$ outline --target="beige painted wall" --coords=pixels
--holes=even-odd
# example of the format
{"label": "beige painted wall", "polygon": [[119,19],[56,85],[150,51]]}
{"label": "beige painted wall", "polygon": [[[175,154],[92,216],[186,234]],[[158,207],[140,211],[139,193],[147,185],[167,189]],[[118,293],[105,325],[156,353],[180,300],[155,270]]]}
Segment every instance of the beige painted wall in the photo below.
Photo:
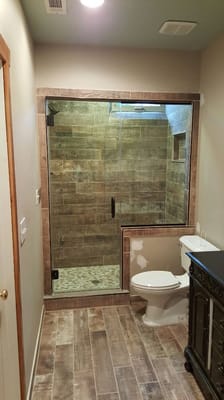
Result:
{"label": "beige painted wall", "polygon": [[37,45],[35,49],[36,87],[51,87],[79,89],[122,90],[168,92],[199,92],[200,55],[198,52],[193,52],[154,50],[107,49],[82,47]]}
{"label": "beige painted wall", "polygon": [[[82,47],[71,47],[37,45],[35,49],[36,87],[43,87],[58,88],[116,90],[168,92],[199,92],[200,53],[194,52],[151,50],[105,49]],[[180,263],[178,242],[177,238],[163,239],[162,243],[158,238],[154,239],[146,238],[143,245],[142,254],[139,252],[138,256],[149,258],[152,262],[153,267],[157,269],[169,267],[175,272]],[[141,271],[141,267],[137,264],[137,259],[133,258],[131,264],[131,275]],[[160,257],[162,253],[165,257]],[[161,244],[163,250],[161,253]]]}
{"label": "beige painted wall", "polygon": [[18,216],[19,221],[26,216],[28,230],[27,239],[20,251],[21,282],[22,300],[24,342],[26,379],[28,385],[31,369],[35,345],[42,307],[43,285],[42,268],[41,229],[40,206],[35,206],[35,189],[40,186],[39,173],[39,164],[37,142],[37,135],[35,101],[33,54],[32,44],[31,44],[19,0],[9,0],[1,2],[0,10],[0,32],[3,36],[9,47],[11,52],[11,83],[12,113],[15,155],[16,180],[17,186]]}
{"label": "beige painted wall", "polygon": [[223,73],[224,69],[224,34],[209,47],[209,48],[203,52],[201,72],[201,92],[202,94],[200,116],[199,158],[198,187],[197,214],[197,220],[200,224],[202,234],[220,248],[224,248],[224,151],[224,77]]}
{"label": "beige painted wall", "polygon": [[[136,274],[139,273],[152,270],[167,270],[172,272],[175,274],[181,274],[185,271],[179,266],[181,266],[181,262],[179,241],[179,237],[168,237],[137,237],[130,240],[130,275],[131,277]],[[131,294],[135,294],[133,290],[131,290]]]}

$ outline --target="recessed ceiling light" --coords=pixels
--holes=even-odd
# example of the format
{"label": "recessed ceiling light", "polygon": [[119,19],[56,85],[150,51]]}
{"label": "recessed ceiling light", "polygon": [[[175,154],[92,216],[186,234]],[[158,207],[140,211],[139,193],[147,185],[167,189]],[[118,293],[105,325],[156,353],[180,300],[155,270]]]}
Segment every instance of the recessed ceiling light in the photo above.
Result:
{"label": "recessed ceiling light", "polygon": [[92,8],[96,8],[102,5],[103,5],[104,1],[105,0],[80,0],[81,4],[87,7]]}

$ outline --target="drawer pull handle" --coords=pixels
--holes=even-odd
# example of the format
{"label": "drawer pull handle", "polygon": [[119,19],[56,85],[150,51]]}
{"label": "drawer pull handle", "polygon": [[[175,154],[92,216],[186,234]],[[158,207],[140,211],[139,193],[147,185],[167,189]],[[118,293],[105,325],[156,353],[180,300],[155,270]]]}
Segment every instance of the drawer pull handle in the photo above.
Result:
{"label": "drawer pull handle", "polygon": [[220,393],[224,393],[224,384],[220,383],[217,383],[216,386],[218,390]]}
{"label": "drawer pull handle", "polygon": [[219,348],[222,350],[224,349],[224,343],[221,339],[218,343]]}
{"label": "drawer pull handle", "polygon": [[219,373],[220,371],[223,376],[224,374],[224,363],[220,363],[219,362],[218,367]]}

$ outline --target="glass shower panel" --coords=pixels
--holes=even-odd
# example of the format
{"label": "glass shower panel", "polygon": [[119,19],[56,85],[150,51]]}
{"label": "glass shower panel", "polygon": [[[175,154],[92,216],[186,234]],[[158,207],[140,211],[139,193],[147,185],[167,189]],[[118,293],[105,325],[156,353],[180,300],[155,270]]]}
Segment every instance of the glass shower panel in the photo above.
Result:
{"label": "glass shower panel", "polygon": [[121,103],[121,108],[117,115],[121,122],[120,127],[120,188],[121,210],[120,221],[121,225],[150,225],[173,224],[185,224],[187,220],[189,181],[189,170],[192,116],[192,104],[159,104]]}
{"label": "glass shower panel", "polygon": [[[117,139],[110,136],[110,128],[109,115],[110,103],[104,102],[65,100],[48,100],[48,115],[49,123],[53,125],[48,127],[49,190],[50,196],[51,253],[52,267],[58,279],[52,279],[53,293],[81,291],[91,291],[112,290],[121,288],[120,275],[120,233],[118,219],[111,217],[111,199],[114,176],[109,177],[112,164],[116,158],[116,146],[113,146]],[[110,162],[107,159],[110,148],[114,153]]]}

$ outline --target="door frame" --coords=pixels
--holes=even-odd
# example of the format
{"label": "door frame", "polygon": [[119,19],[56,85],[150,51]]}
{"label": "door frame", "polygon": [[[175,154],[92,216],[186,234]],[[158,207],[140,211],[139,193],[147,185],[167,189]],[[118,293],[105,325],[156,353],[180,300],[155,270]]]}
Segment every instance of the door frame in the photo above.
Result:
{"label": "door frame", "polygon": [[2,62],[3,69],[5,112],[6,132],[7,146],[8,160],[9,182],[10,192],[11,210],[12,232],[12,242],[13,252],[14,272],[15,290],[16,310],[17,330],[18,350],[20,382],[20,386],[21,400],[25,400],[25,376],[24,353],[23,340],[22,317],[22,309],[20,285],[20,271],[19,250],[17,209],[16,188],[15,171],[14,156],[13,137],[12,122],[11,107],[10,84],[10,75],[9,71],[10,67],[10,51],[2,35],[0,35],[0,58]]}

